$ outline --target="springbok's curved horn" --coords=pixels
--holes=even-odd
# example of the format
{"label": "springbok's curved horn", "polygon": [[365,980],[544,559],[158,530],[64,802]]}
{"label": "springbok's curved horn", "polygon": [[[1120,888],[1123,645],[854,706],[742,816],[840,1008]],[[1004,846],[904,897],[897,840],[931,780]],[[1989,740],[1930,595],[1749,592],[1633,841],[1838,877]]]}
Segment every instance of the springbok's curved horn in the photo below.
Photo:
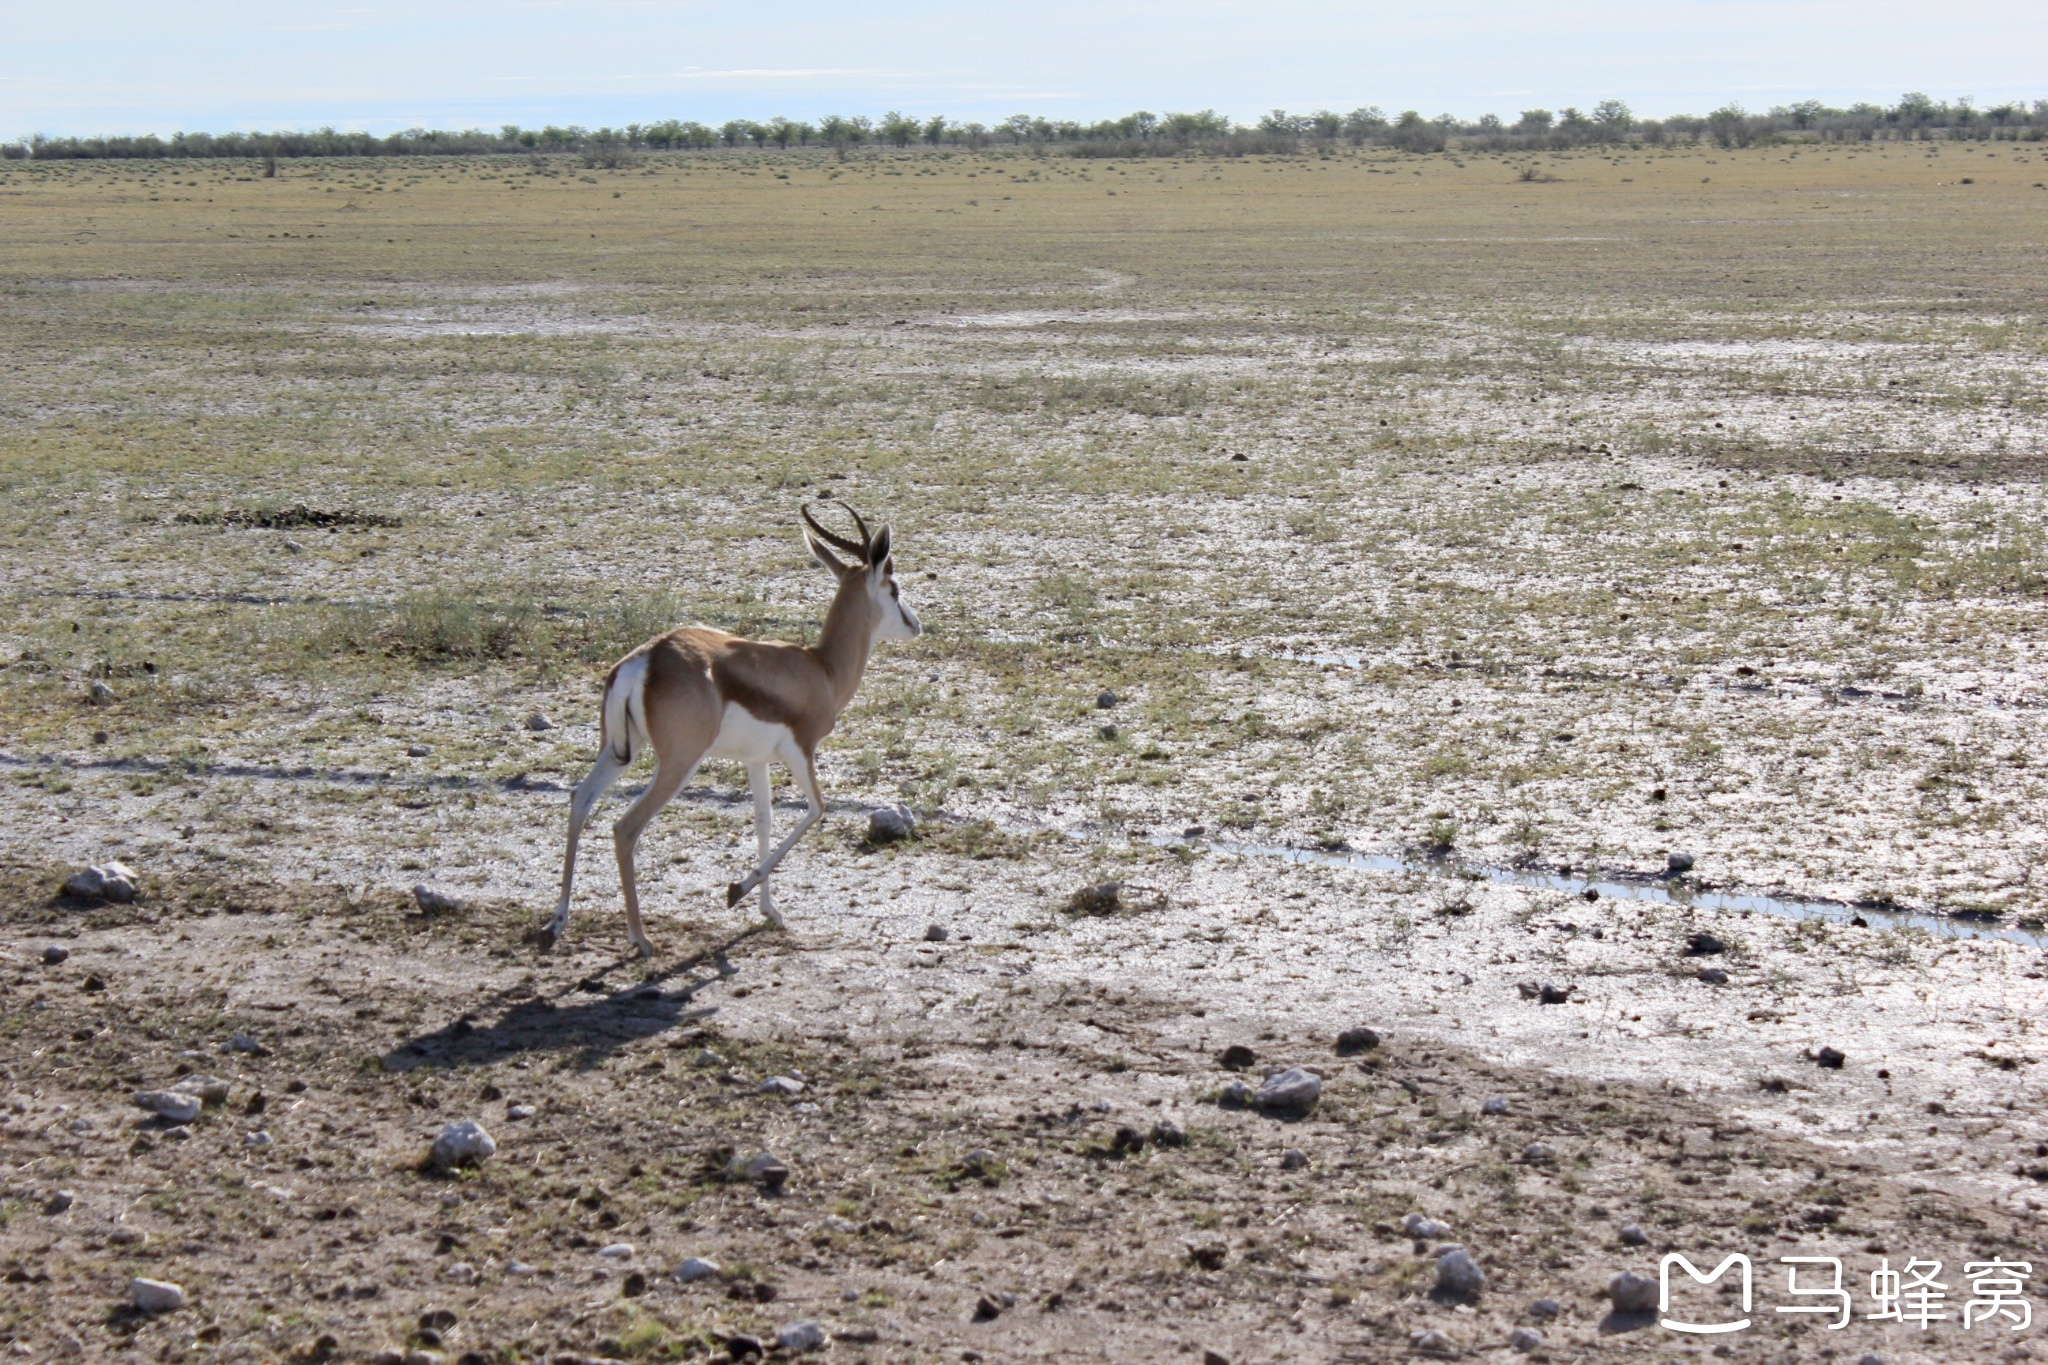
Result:
{"label": "springbok's curved horn", "polygon": [[836,503],[846,510],[856,523],[864,543],[871,544],[873,539],[872,533],[859,513],[849,504],[842,500],[835,498],[830,500]]}
{"label": "springbok's curved horn", "polygon": [[800,508],[800,515],[813,534],[826,543],[865,562],[867,555],[866,543],[856,543],[827,530],[818,523],[811,513],[810,504],[806,503]]}

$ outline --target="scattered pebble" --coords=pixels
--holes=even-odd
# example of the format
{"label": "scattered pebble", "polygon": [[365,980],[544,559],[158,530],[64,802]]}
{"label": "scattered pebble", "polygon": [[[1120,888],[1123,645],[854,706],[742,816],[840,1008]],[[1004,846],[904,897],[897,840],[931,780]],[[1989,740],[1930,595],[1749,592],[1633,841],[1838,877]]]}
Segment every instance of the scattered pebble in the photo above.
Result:
{"label": "scattered pebble", "polygon": [[1859,1358],[1857,1365],[1885,1365],[1884,1358],[1874,1353],[1867,1353]]}
{"label": "scattered pebble", "polygon": [[1687,954],[1693,956],[1706,956],[1726,953],[1726,943],[1713,934],[1704,932],[1696,932],[1689,936],[1687,942]]}
{"label": "scattered pebble", "polygon": [[461,909],[462,903],[458,897],[423,883],[412,888],[412,895],[420,911],[424,914],[435,914],[452,913]]}
{"label": "scattered pebble", "polygon": [[79,899],[98,900],[120,903],[132,902],[137,896],[137,878],[134,872],[117,860],[103,865],[92,865],[80,870],[67,879],[63,888],[65,894]]}
{"label": "scattered pebble", "polygon": [[1679,876],[1694,869],[1695,859],[1691,853],[1675,852],[1667,855],[1666,876]]}
{"label": "scattered pebble", "polygon": [[246,1054],[257,1057],[266,1057],[271,1055],[271,1051],[252,1035],[243,1031],[232,1034],[226,1045],[229,1051]]}
{"label": "scattered pebble", "polygon": [[503,1271],[508,1275],[523,1278],[537,1275],[539,1268],[515,1259],[507,1261]]}
{"label": "scattered pebble", "polygon": [[1831,1046],[1822,1046],[1815,1055],[1815,1060],[1820,1067],[1827,1069],[1842,1069],[1846,1060],[1846,1055],[1841,1051]]}
{"label": "scattered pebble", "polygon": [[1099,693],[1096,699],[1096,707],[1103,710],[1112,709],[1120,703],[1121,699],[1115,691],[1105,689]]}
{"label": "scattered pebble", "polygon": [[224,1104],[230,1096],[231,1088],[228,1082],[217,1077],[201,1074],[193,1074],[178,1079],[171,1087],[172,1092],[196,1096],[205,1104]]}
{"label": "scattered pebble", "polygon": [[728,1063],[728,1059],[723,1055],[712,1049],[706,1048],[696,1053],[692,1059],[692,1065],[701,1068],[714,1068],[725,1067]]}
{"label": "scattered pebble", "polygon": [[48,965],[57,965],[66,961],[70,956],[70,949],[60,945],[51,945],[42,950],[42,961]]}
{"label": "scattered pebble", "polygon": [[70,1121],[67,1125],[67,1130],[74,1134],[83,1134],[95,1131],[97,1126],[92,1119],[79,1117]]}
{"label": "scattered pebble", "polygon": [[1497,1095],[1488,1098],[1482,1104],[1481,1113],[1490,1116],[1506,1115],[1509,1111],[1509,1102],[1506,1097]]}
{"label": "scattered pebble", "polygon": [[417,758],[430,757],[433,751],[431,746],[423,744],[414,744],[407,747],[406,753],[408,757]]}
{"label": "scattered pebble", "polygon": [[244,1148],[259,1149],[270,1147],[274,1141],[271,1134],[266,1130],[259,1130],[245,1135],[243,1142]]}
{"label": "scattered pebble", "polygon": [[672,1275],[680,1283],[689,1284],[715,1278],[720,1274],[721,1268],[717,1263],[707,1259],[693,1256],[683,1259]]}
{"label": "scattered pebble", "polygon": [[906,808],[898,806],[882,808],[871,812],[867,827],[867,842],[872,845],[879,846],[907,840],[914,835],[918,822],[913,814]]}
{"label": "scattered pebble", "polygon": [[513,1121],[525,1120],[534,1117],[537,1111],[534,1106],[525,1104],[512,1104],[507,1107],[507,1119]]}
{"label": "scattered pebble", "polygon": [[1621,1243],[1626,1246],[1635,1247],[1647,1245],[1650,1240],[1646,1232],[1639,1225],[1631,1224],[1621,1228],[1618,1235]]}
{"label": "scattered pebble", "polygon": [[623,1297],[632,1298],[639,1297],[645,1294],[648,1288],[648,1280],[643,1272],[635,1270],[628,1273],[622,1282],[621,1291]]}
{"label": "scattered pebble", "polygon": [[1122,886],[1120,882],[1108,881],[1083,887],[1071,894],[1066,903],[1066,908],[1070,913],[1095,916],[1106,916],[1115,914],[1122,905]]}
{"label": "scattered pebble", "polygon": [[1223,1049],[1218,1056],[1219,1065],[1228,1070],[1246,1070],[1257,1062],[1257,1054],[1250,1047],[1240,1044],[1233,1044]]}
{"label": "scattered pebble", "polygon": [[750,1355],[759,1356],[764,1354],[761,1342],[752,1336],[742,1334],[732,1336],[726,1339],[725,1346],[730,1357],[736,1361]]}
{"label": "scattered pebble", "polygon": [[542,711],[536,710],[528,715],[523,722],[526,729],[533,732],[544,732],[556,728],[556,723]]}
{"label": "scattered pebble", "polygon": [[458,1262],[448,1265],[442,1272],[443,1278],[455,1283],[466,1284],[474,1283],[477,1278],[477,1272],[474,1266],[466,1262]]}
{"label": "scattered pebble", "polygon": [[493,1156],[498,1148],[496,1142],[481,1125],[473,1121],[461,1121],[447,1125],[436,1138],[429,1152],[429,1159],[436,1168],[444,1171],[458,1167],[479,1164]]}
{"label": "scattered pebble", "polygon": [[1411,1212],[1403,1217],[1400,1224],[1404,1232],[1413,1239],[1423,1241],[1438,1241],[1450,1235],[1451,1231],[1449,1226],[1417,1212]]}
{"label": "scattered pebble", "polygon": [[115,699],[115,694],[112,688],[102,680],[91,680],[88,685],[88,698],[93,705],[104,705],[112,703]]}
{"label": "scattered pebble", "polygon": [[204,1106],[200,1096],[172,1091],[145,1091],[136,1093],[133,1098],[137,1106],[160,1117],[176,1123],[188,1122],[199,1117]]}
{"label": "scattered pebble", "polygon": [[1003,1306],[997,1299],[986,1293],[979,1296],[971,1317],[973,1322],[984,1322],[993,1320],[1000,1316],[1003,1311]]}
{"label": "scattered pebble", "polygon": [[305,547],[299,542],[290,538],[285,538],[282,542],[283,547],[288,553],[295,554],[303,553]]}
{"label": "scattered pebble", "polygon": [[1512,1350],[1523,1353],[1533,1352],[1544,1344],[1544,1338],[1541,1333],[1526,1327],[1516,1327],[1509,1334],[1508,1343]]}
{"label": "scattered pebble", "polygon": [[1716,967],[1701,968],[1697,974],[1697,979],[1706,984],[1713,985],[1726,985],[1729,980],[1729,973],[1724,969]]}
{"label": "scattered pebble", "polygon": [[629,1243],[621,1242],[607,1245],[599,1249],[596,1253],[599,1257],[622,1260],[634,1258],[636,1251],[635,1247]]}
{"label": "scattered pebble", "polygon": [[805,1087],[802,1082],[786,1076],[771,1076],[762,1081],[759,1088],[762,1092],[792,1097],[801,1094]]}
{"label": "scattered pebble", "polygon": [[1409,1339],[1411,1348],[1419,1352],[1431,1354],[1448,1355],[1455,1353],[1457,1349],[1455,1343],[1443,1332],[1432,1329],[1411,1334]]}
{"label": "scattered pebble", "polygon": [[191,1128],[182,1124],[165,1129],[163,1136],[168,1140],[181,1142],[190,1140],[193,1135]]}
{"label": "scattered pebble", "polygon": [[1560,1305],[1553,1299],[1545,1297],[1535,1300],[1527,1310],[1529,1316],[1541,1321],[1547,1321],[1555,1319],[1561,1311]]}
{"label": "scattered pebble", "polygon": [[1309,1159],[1306,1153],[1298,1149],[1288,1149],[1283,1152],[1281,1159],[1282,1170],[1293,1171],[1302,1169],[1308,1166]]}
{"label": "scattered pebble", "polygon": [[1174,1148],[1184,1147],[1187,1142],[1186,1133],[1172,1120],[1162,1119],[1154,1123],[1150,1133],[1150,1140],[1155,1146]]}
{"label": "scattered pebble", "polygon": [[1231,1365],[1230,1358],[1222,1352],[1212,1349],[1204,1349],[1203,1354],[1203,1365]]}
{"label": "scattered pebble", "polygon": [[1290,1068],[1267,1079],[1257,1090],[1254,1101],[1260,1108],[1296,1115],[1307,1114],[1319,1101],[1322,1085],[1321,1078],[1301,1068]]}
{"label": "scattered pebble", "polygon": [[1527,1163],[1538,1164],[1554,1160],[1557,1152],[1551,1145],[1541,1142],[1532,1142],[1525,1147],[1522,1154],[1522,1160]]}
{"label": "scattered pebble", "polygon": [[1608,1294],[1616,1314],[1648,1313],[1657,1311],[1660,1291],[1658,1280],[1628,1271],[1623,1271],[1610,1280]]}
{"label": "scattered pebble", "polygon": [[1001,1164],[998,1154],[988,1148],[977,1148],[969,1151],[961,1159],[962,1168],[971,1173],[978,1173],[992,1170]]}
{"label": "scattered pebble", "polygon": [[423,1349],[417,1349],[406,1353],[401,1359],[401,1365],[442,1365],[443,1357],[439,1352]]}
{"label": "scattered pebble", "polygon": [[181,1286],[173,1282],[161,1281],[138,1277],[132,1280],[129,1287],[129,1298],[137,1309],[145,1313],[161,1313],[177,1311],[185,1306],[186,1296]]}
{"label": "scattered pebble", "polygon": [[1227,1108],[1250,1108],[1256,1101],[1256,1093],[1250,1085],[1241,1079],[1233,1079],[1224,1086],[1218,1098],[1219,1106]]}
{"label": "scattered pebble", "polygon": [[1455,1299],[1466,1300],[1476,1299],[1485,1289],[1488,1277],[1463,1247],[1454,1247],[1439,1254],[1436,1261],[1436,1284],[1439,1292]]}
{"label": "scattered pebble", "polygon": [[1336,1051],[1339,1056],[1351,1056],[1377,1048],[1381,1041],[1380,1035],[1372,1028],[1361,1026],[1344,1030],[1337,1036]]}
{"label": "scattered pebble", "polygon": [[927,926],[923,934],[924,940],[928,942],[944,942],[950,937],[949,932],[944,926],[935,923]]}
{"label": "scattered pebble", "polygon": [[50,1215],[62,1214],[72,1208],[76,1201],[75,1192],[68,1190],[58,1190],[49,1196],[43,1207],[44,1213]]}
{"label": "scattered pebble", "polygon": [[740,1172],[744,1177],[760,1184],[770,1193],[780,1192],[790,1173],[789,1167],[772,1153],[762,1152],[740,1165]]}

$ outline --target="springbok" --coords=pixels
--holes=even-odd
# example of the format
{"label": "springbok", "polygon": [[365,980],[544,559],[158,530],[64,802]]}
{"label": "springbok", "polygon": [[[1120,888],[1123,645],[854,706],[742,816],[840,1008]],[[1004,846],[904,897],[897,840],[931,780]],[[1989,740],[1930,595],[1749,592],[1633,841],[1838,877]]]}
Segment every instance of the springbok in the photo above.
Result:
{"label": "springbok", "polygon": [[[552,947],[567,926],[579,836],[597,800],[650,745],[657,761],[653,779],[612,827],[630,944],[643,955],[653,952],[639,913],[634,851],[637,839],[653,816],[684,786],[705,758],[732,759],[745,764],[753,797],[759,864],[727,889],[728,907],[759,886],[763,914],[780,926],[768,881],[773,868],[825,813],[814,765],[815,750],[854,695],[876,642],[916,638],[923,628],[894,581],[889,527],[871,533],[858,513],[842,502],[860,532],[858,542],[828,532],[803,505],[804,540],[812,556],[835,575],[839,584],[815,646],[745,639],[706,627],[679,627],[638,647],[610,670],[603,693],[600,756],[572,795],[560,903],[540,937],[544,948]],[[770,762],[780,762],[807,796],[809,808],[797,826],[771,852]]]}

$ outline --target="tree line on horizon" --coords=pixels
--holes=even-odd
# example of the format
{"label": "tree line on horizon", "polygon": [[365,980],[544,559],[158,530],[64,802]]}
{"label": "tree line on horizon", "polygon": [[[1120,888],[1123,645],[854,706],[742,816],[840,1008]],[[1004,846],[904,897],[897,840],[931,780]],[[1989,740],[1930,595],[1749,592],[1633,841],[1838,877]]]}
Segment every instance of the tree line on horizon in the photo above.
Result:
{"label": "tree line on horizon", "polygon": [[1209,111],[1156,115],[1143,111],[1090,124],[1019,114],[993,125],[891,112],[880,117],[829,115],[812,122],[779,117],[762,122],[735,118],[718,126],[679,120],[590,129],[579,126],[450,131],[416,128],[383,136],[325,128],[319,130],[52,138],[36,135],[0,147],[0,158],[21,160],[331,157],[580,153],[593,165],[617,165],[637,151],[824,148],[842,152],[861,147],[1028,147],[1085,156],[1292,154],[1315,148],[1383,146],[1422,154],[1460,148],[1506,152],[1538,152],[1604,144],[1749,146],[1781,141],[2040,140],[2048,137],[2048,99],[1980,107],[1968,98],[1942,102],[1913,91],[1889,107],[1867,102],[1836,109],[1813,99],[1756,113],[1732,103],[1705,115],[1639,120],[1624,102],[1605,99],[1586,112],[1574,107],[1524,110],[1513,123],[1491,113],[1468,122],[1447,114],[1428,119],[1413,109],[1391,117],[1376,107],[1295,115],[1279,109],[1249,124]]}

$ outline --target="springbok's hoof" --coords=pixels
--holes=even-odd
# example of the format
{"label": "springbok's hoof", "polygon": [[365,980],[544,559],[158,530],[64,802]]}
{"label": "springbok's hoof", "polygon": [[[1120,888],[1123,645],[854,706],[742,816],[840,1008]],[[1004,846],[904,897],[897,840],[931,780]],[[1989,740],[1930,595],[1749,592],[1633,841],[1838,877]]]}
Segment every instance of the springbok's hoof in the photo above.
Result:
{"label": "springbok's hoof", "polygon": [[645,939],[630,944],[637,956],[644,958],[654,956],[654,947],[650,941]]}
{"label": "springbok's hoof", "polygon": [[551,952],[558,942],[559,932],[553,924],[549,923],[542,926],[535,931],[534,940],[539,952],[544,953]]}
{"label": "springbok's hoof", "polygon": [[727,906],[731,907],[737,904],[746,894],[746,889],[742,883],[737,881],[729,884],[727,890]]}

